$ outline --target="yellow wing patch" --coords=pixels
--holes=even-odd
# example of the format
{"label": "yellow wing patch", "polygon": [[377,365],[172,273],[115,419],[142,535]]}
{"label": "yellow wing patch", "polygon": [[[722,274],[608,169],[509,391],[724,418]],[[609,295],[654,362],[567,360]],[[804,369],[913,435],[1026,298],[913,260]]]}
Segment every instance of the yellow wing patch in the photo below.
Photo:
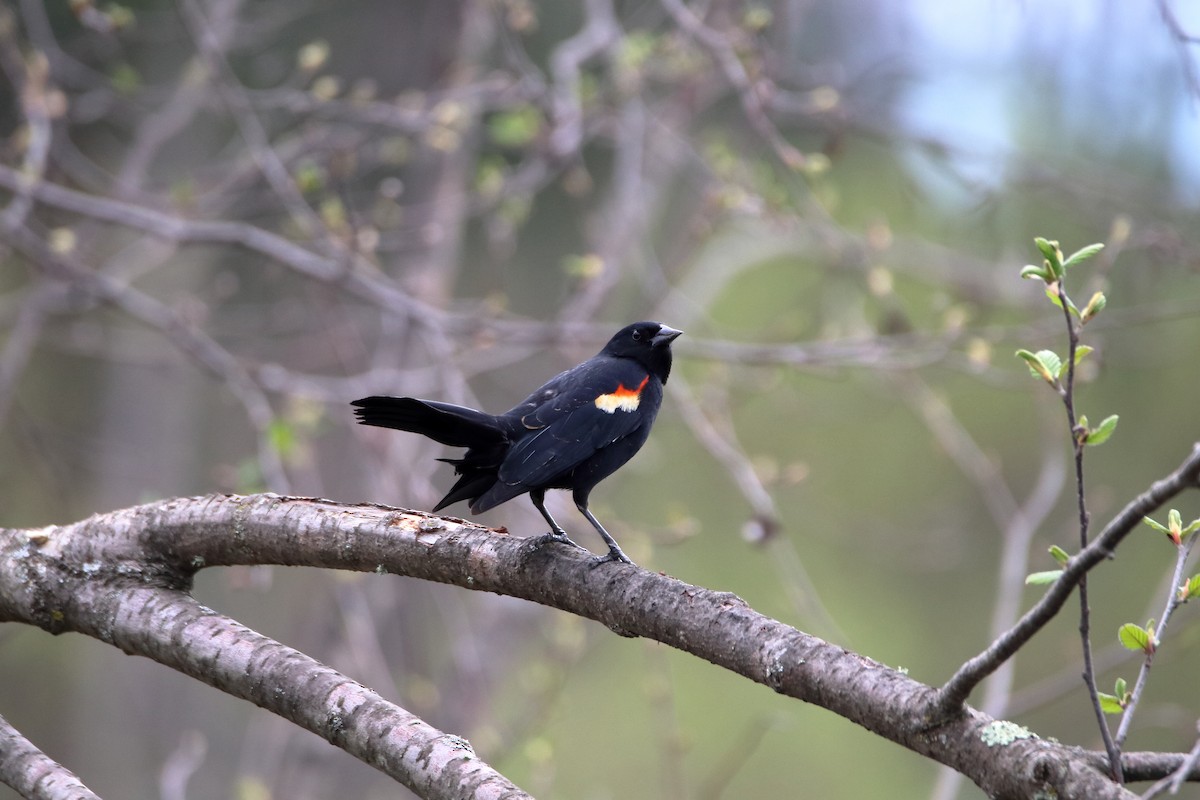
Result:
{"label": "yellow wing patch", "polygon": [[638,408],[640,401],[640,394],[648,382],[648,374],[635,389],[626,388],[623,383],[619,383],[617,389],[610,393],[599,395],[594,402],[597,408],[607,413],[612,414],[619,410],[631,412]]}

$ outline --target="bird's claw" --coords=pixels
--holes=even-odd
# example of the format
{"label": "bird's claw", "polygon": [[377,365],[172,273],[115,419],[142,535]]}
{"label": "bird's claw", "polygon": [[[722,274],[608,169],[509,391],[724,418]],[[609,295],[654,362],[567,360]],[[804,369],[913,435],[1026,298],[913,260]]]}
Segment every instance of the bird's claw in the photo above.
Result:
{"label": "bird's claw", "polygon": [[605,556],[597,557],[589,564],[589,569],[594,569],[604,564],[611,562],[617,562],[627,564],[631,566],[637,566],[620,548],[613,546]]}
{"label": "bird's claw", "polygon": [[548,544],[555,543],[566,545],[583,550],[587,550],[576,543],[563,532],[559,531],[554,531],[529,539],[528,546],[532,552]]}

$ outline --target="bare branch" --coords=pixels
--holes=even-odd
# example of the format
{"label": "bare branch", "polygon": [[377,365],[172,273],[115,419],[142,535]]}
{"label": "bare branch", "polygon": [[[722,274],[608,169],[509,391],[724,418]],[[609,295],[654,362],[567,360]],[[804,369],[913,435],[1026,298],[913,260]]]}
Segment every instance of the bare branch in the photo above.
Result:
{"label": "bare branch", "polygon": [[218,95],[223,99],[248,147],[252,159],[297,225],[309,236],[322,240],[326,246],[336,251],[335,241],[322,221],[305,200],[285,166],[271,145],[269,137],[226,58],[218,25],[211,22],[208,16],[209,11],[226,26],[234,25],[241,0],[224,0],[211,4],[207,11],[193,0],[184,0],[180,7],[191,31],[200,57],[204,63]]}
{"label": "bare branch", "polygon": [[1200,742],[1200,738],[1198,738],[1191,751],[1182,759],[1177,767],[1168,775],[1162,778],[1150,787],[1142,796],[1142,800],[1148,800],[1168,790],[1173,794],[1177,793],[1185,781],[1200,779]]}
{"label": "bare branch", "polygon": [[16,170],[0,165],[0,186],[16,193],[27,193],[41,202],[99,220],[127,226],[171,241],[197,243],[221,243],[238,245],[279,262],[313,279],[326,283],[340,282],[357,295],[395,312],[410,313],[420,312],[421,319],[437,321],[443,312],[419,302],[379,275],[377,267],[360,256],[355,256],[356,269],[349,275],[338,260],[315,253],[285,238],[262,228],[239,222],[192,220],[110,198],[90,195],[47,182],[24,180]]}
{"label": "bare branch", "polygon": [[803,153],[788,142],[768,116],[763,94],[766,87],[753,79],[739,57],[732,42],[725,36],[709,27],[681,0],[662,0],[662,4],[678,26],[709,52],[740,99],[744,114],[753,128],[772,148],[778,158],[789,168],[800,169],[806,166],[807,160]]}
{"label": "bare branch", "polygon": [[1118,544],[1141,523],[1141,519],[1184,490],[1200,486],[1200,444],[1196,444],[1190,454],[1174,472],[1153,484],[1121,510],[1089,545],[1071,558],[1061,575],[1036,605],[1032,608],[1011,628],[981,653],[963,664],[951,679],[937,692],[931,712],[936,716],[954,714],[976,685],[1006,661],[1054,617],[1073,592],[1082,577],[1110,556]]}
{"label": "bare branch", "polygon": [[1174,613],[1181,604],[1179,597],[1180,586],[1186,584],[1185,570],[1188,558],[1196,541],[1196,535],[1191,535],[1183,542],[1175,546],[1176,558],[1171,580],[1166,592],[1165,606],[1157,618],[1159,621],[1153,630],[1152,637],[1155,647],[1145,654],[1139,673],[1127,705],[1124,709],[1115,738],[1116,746],[1121,748],[1129,734],[1136,711],[1147,683],[1157,648]]}
{"label": "bare branch", "polygon": [[115,280],[107,274],[91,271],[68,256],[51,252],[41,240],[25,227],[7,227],[0,219],[0,233],[48,275],[68,282],[77,288],[121,309],[135,319],[159,331],[181,350],[219,378],[242,404],[249,420],[259,434],[259,458],[267,478],[272,485],[286,487],[289,483],[280,457],[270,442],[268,432],[274,416],[268,399],[237,359],[209,336],[189,325],[172,310],[152,297]]}
{"label": "bare branch", "polygon": [[28,800],[101,800],[91,791],[71,772],[47,756],[27,739],[6,720],[0,716],[0,781],[14,789]]}
{"label": "bare branch", "polygon": [[[0,531],[0,619],[30,622],[52,631],[78,630],[167,664],[286,716],[388,771],[404,772],[405,761],[373,737],[378,719],[406,714],[346,678],[201,606],[182,593],[193,573],[204,566],[272,563],[394,573],[527,599],[592,619],[625,636],[644,636],[670,645],[795,698],[825,707],[881,736],[963,772],[995,798],[1017,798],[1048,790],[1065,797],[1128,798],[1132,796],[1096,770],[1092,757],[1027,733],[997,743],[990,733],[1006,725],[968,707],[935,723],[928,715],[937,691],[898,671],[759,614],[733,594],[712,591],[631,566],[611,565],[596,569],[588,556],[549,545],[533,550],[528,543],[450,518],[373,506],[347,506],[325,501],[264,495],[176,499],[105,514],[72,525],[34,530]],[[270,694],[279,682],[296,688],[311,680],[322,687],[312,704]],[[269,675],[270,681],[247,680],[247,669]]]}
{"label": "bare branch", "polygon": [[[106,519],[98,517],[67,528],[46,529],[45,534],[6,532],[0,618],[32,622],[53,631],[74,630],[109,643],[129,654],[144,656],[275,713],[315,733],[394,778],[426,798],[525,798],[523,793],[476,756],[464,738],[445,734],[365,687],[300,652],[280,644],[198,603],[180,588],[204,559],[196,551],[171,557],[169,540],[141,525],[153,522],[154,512],[147,506]],[[226,539],[223,549],[230,550],[233,527],[223,537],[206,536],[208,546],[218,546],[217,537]],[[213,506],[201,502],[190,509],[202,513]],[[81,536],[95,537],[91,543],[80,541]]]}
{"label": "bare branch", "polygon": [[601,54],[619,42],[622,32],[615,18],[612,0],[586,0],[584,7],[586,18],[584,26],[573,36],[562,41],[550,56],[550,65],[554,80],[553,103],[554,127],[549,140],[551,152],[555,158],[577,157],[583,140],[583,115],[580,84],[582,66],[589,60]]}

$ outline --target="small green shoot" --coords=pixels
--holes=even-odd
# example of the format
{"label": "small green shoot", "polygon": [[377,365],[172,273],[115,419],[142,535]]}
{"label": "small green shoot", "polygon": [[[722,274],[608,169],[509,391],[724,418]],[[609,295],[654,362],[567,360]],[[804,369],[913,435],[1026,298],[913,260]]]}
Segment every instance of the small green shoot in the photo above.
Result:
{"label": "small green shoot", "polygon": [[[1025,578],[1025,585],[1046,585],[1054,583],[1063,574],[1064,570],[1059,569],[1032,573]],[[1070,558],[1069,554],[1060,547],[1056,545],[1052,545],[1049,549],[1050,554],[1058,564],[1065,566],[1068,562]]]}
{"label": "small green shoot", "polygon": [[[1034,242],[1044,257],[1042,266],[1028,265],[1020,271],[1020,277],[1026,279],[1039,279],[1049,285],[1062,280],[1066,270],[1095,256],[1105,247],[1102,243],[1096,243],[1083,247],[1064,259],[1058,242],[1038,237]],[[1058,304],[1056,291],[1051,299]]]}
{"label": "small green shoot", "polygon": [[1119,419],[1118,415],[1111,415],[1100,423],[1100,425],[1094,429],[1087,430],[1083,443],[1087,445],[1094,446],[1100,445],[1107,441],[1115,430]]}
{"label": "small green shoot", "polygon": [[1068,269],[1076,265],[1097,255],[1104,247],[1104,243],[1093,243],[1078,250],[1067,258],[1063,263],[1064,270]]}
{"label": "small green shoot", "polygon": [[1058,377],[1062,368],[1062,360],[1057,354],[1049,350],[1042,350],[1035,353],[1024,349],[1016,350],[1015,355],[1026,361],[1032,375],[1040,377],[1052,386],[1056,386]]}
{"label": "small green shoot", "polygon": [[1185,529],[1182,523],[1181,515],[1177,509],[1170,509],[1168,516],[1168,522],[1167,527],[1148,517],[1143,517],[1143,522],[1154,529],[1167,535],[1176,546],[1180,545],[1185,538],[1200,529],[1200,519],[1193,520]]}
{"label": "small green shoot", "polygon": [[1055,280],[1061,280],[1064,274],[1063,258],[1061,250],[1057,241],[1052,241],[1039,237],[1035,237],[1035,244],[1044,256],[1044,265],[1054,277]]}
{"label": "small green shoot", "polygon": [[1118,634],[1119,640],[1123,647],[1132,651],[1140,651],[1148,655],[1154,654],[1157,644],[1153,632],[1153,621],[1146,628],[1130,623],[1123,624],[1119,629]]}
{"label": "small green shoot", "polygon": [[1117,678],[1115,682],[1114,694],[1097,693],[1100,701],[1101,708],[1105,714],[1121,714],[1127,707],[1132,698],[1127,688],[1126,681],[1122,678]]}
{"label": "small green shoot", "polygon": [[1098,692],[1097,695],[1100,705],[1102,711],[1106,714],[1114,715],[1123,713],[1124,709],[1116,696]]}
{"label": "small green shoot", "polygon": [[1106,298],[1104,294],[1100,292],[1095,292],[1080,315],[1081,324],[1085,324],[1097,315],[1106,305]]}

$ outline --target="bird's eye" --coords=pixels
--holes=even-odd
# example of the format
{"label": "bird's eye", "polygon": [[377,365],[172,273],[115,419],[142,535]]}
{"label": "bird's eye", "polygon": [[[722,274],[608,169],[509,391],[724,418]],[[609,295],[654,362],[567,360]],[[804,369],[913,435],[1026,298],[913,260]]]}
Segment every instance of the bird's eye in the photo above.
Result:
{"label": "bird's eye", "polygon": [[632,333],[632,337],[634,341],[641,341],[643,337],[642,331],[636,330]]}

